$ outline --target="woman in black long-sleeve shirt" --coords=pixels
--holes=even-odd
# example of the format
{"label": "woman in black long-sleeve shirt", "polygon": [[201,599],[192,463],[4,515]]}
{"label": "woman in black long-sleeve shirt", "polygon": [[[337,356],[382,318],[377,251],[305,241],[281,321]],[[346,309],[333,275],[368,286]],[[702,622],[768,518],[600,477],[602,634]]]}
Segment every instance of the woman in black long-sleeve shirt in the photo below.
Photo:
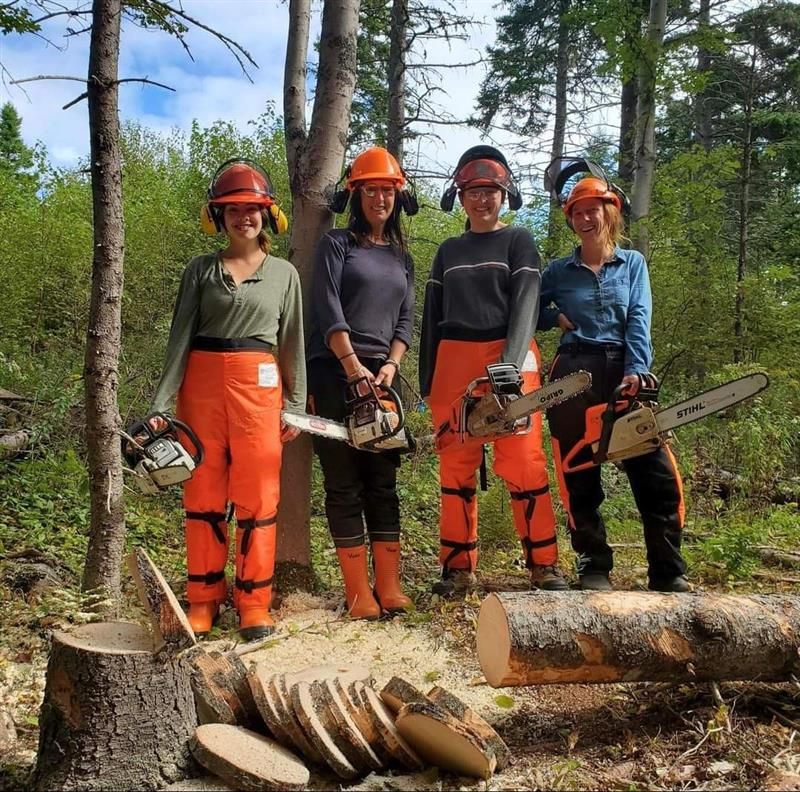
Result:
{"label": "woman in black long-sleeve shirt", "polygon": [[[407,252],[399,220],[400,209],[410,207],[410,195],[402,191],[406,179],[395,158],[382,148],[371,148],[359,155],[349,168],[346,188],[349,193],[350,216],[348,228],[325,233],[317,250],[312,291],[310,336],[307,352],[309,391],[316,414],[340,421],[346,416],[345,389],[347,382],[365,376],[379,385],[391,386],[411,341],[414,306],[413,264]],[[400,543],[399,503],[396,491],[396,472],[401,460],[397,451],[364,452],[334,440],[314,436],[313,441],[324,475],[326,514],[343,575],[348,611],[352,618],[378,619],[382,609],[390,613],[406,610],[412,602],[401,591],[399,579]],[[364,523],[371,542],[375,574],[374,589],[370,589]]]}

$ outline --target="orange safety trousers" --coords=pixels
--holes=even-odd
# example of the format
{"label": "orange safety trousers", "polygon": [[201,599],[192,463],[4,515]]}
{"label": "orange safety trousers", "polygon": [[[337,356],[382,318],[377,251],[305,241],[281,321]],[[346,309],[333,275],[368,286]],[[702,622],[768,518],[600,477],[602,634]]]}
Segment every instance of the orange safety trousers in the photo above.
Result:
{"label": "orange safety trousers", "polygon": [[275,358],[270,352],[257,350],[194,351],[190,353],[184,378],[178,396],[177,416],[193,429],[204,446],[204,460],[184,487],[185,529],[188,580],[186,597],[190,603],[223,602],[226,597],[225,567],[228,555],[227,506],[231,503],[237,519],[234,604],[238,610],[270,607],[275,560],[276,530],[282,448],[280,437],[280,413],[282,405],[281,377]]}
{"label": "orange safety trousers", "polygon": [[[554,514],[549,488],[546,460],[542,445],[542,416],[538,413],[531,416],[531,430],[527,434],[513,435],[494,441],[494,472],[505,481],[510,495],[515,529],[522,543],[526,566],[555,565],[557,561],[557,545]],[[477,562],[478,516],[476,493],[476,472],[482,460],[482,443],[478,440],[468,440],[464,443],[452,443],[440,453],[441,510],[440,515],[440,562],[445,569],[475,569]],[[463,396],[466,388],[472,380],[486,375],[485,366],[499,361],[505,344],[504,340],[484,342],[444,340],[439,343],[431,391],[427,400],[436,428],[451,417],[452,403]],[[538,388],[541,384],[539,347],[532,340],[522,372],[524,394]]]}

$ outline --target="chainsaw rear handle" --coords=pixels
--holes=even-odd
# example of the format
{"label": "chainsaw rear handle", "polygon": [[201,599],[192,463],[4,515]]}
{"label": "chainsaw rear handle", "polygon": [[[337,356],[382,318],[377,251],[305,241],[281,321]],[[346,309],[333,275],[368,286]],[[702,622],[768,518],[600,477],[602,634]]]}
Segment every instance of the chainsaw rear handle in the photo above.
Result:
{"label": "chainsaw rear handle", "polygon": [[[573,447],[562,460],[562,472],[566,474],[587,470],[600,464],[607,459],[608,448],[614,424],[619,414],[627,411],[638,397],[622,395],[629,385],[623,382],[615,388],[603,411],[601,419],[602,427],[597,451],[592,451],[591,447],[594,441],[585,435]],[[572,463],[575,457],[588,448],[592,454],[592,460],[574,465]]]}
{"label": "chainsaw rear handle", "polygon": [[[145,416],[142,420],[134,422],[127,430],[127,434],[134,438],[145,433],[151,442],[163,436],[173,435],[177,439],[177,430],[180,429],[188,438],[195,450],[192,458],[196,465],[200,465],[204,458],[204,447],[194,431],[184,422],[166,413],[156,411]],[[166,428],[156,431],[150,424],[150,419],[159,418],[167,424]]]}

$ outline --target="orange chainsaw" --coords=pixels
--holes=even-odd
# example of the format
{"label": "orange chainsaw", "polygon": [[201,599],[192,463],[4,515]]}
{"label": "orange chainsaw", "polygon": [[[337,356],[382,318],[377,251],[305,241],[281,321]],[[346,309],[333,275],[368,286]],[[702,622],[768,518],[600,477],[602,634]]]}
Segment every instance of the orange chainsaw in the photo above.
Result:
{"label": "orange chainsaw", "polygon": [[[658,409],[657,399],[659,387],[654,375],[642,375],[642,385],[636,395],[631,397],[622,396],[628,384],[621,384],[614,391],[608,403],[589,407],[585,414],[585,434],[563,459],[562,468],[564,473],[575,473],[609,461],[618,462],[649,453],[672,438],[672,430],[725,409],[756,395],[768,387],[769,381],[764,373],[756,373],[724,384],[663,409]],[[588,461],[576,462],[577,457],[585,452],[591,457]]]}
{"label": "orange chainsaw", "polygon": [[499,363],[486,366],[486,376],[478,378],[469,383],[463,396],[456,400],[451,407],[450,418],[440,425],[433,438],[437,453],[457,442],[463,444],[469,442],[487,443],[509,435],[528,433],[531,427],[530,416],[535,412],[547,409],[579,394],[591,386],[591,375],[584,371],[574,372],[526,394],[522,392],[522,378],[518,369],[514,364]]}

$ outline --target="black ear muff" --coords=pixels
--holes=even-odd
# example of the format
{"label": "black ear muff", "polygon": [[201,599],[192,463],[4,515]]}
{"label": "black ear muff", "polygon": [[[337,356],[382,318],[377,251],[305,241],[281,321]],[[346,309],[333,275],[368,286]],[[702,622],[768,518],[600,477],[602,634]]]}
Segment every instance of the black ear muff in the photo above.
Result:
{"label": "black ear muff", "polygon": [[351,166],[347,166],[343,174],[334,186],[333,193],[328,205],[330,210],[336,214],[340,214],[344,213],[348,205],[352,192],[348,189],[338,189],[340,185],[348,179],[351,173]]}
{"label": "black ear muff", "polygon": [[512,189],[508,191],[508,202],[509,208],[513,211],[517,211],[522,208],[523,203],[522,196],[515,184]]}
{"label": "black ear muff", "polygon": [[407,186],[406,188],[398,192],[398,200],[401,207],[405,214],[410,217],[416,215],[419,211],[419,205],[416,193],[416,189],[414,184],[405,171],[401,167],[401,172],[406,180]]}
{"label": "black ear muff", "polygon": [[614,194],[619,198],[621,205],[621,212],[624,218],[629,218],[631,211],[631,206],[629,198],[622,189],[615,184],[609,182],[609,187]]}
{"label": "black ear muff", "polygon": [[443,193],[440,202],[440,207],[442,210],[447,212],[452,211],[458,190],[458,188],[455,184],[451,184]]}

